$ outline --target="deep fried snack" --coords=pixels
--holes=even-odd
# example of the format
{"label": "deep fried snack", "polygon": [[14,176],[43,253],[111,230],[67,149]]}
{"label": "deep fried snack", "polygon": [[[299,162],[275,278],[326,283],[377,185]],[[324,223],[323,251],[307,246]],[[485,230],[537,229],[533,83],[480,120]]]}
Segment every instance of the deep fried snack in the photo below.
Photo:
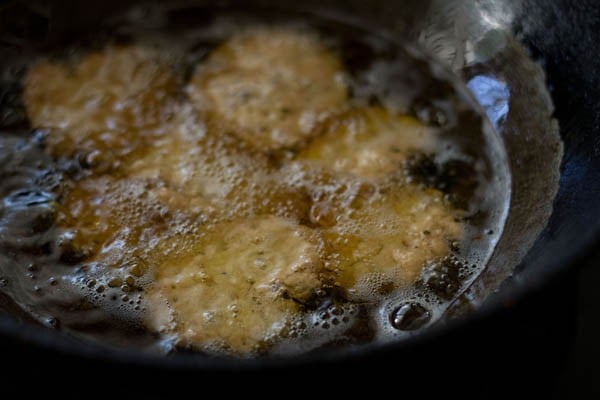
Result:
{"label": "deep fried snack", "polygon": [[221,210],[221,218],[230,218],[266,214],[270,214],[292,219],[300,222],[306,218],[310,201],[305,191],[292,188],[278,172],[272,161],[267,155],[227,132],[219,125],[203,124],[195,120],[195,115],[182,111],[175,119],[169,132],[149,145],[128,167],[124,172],[128,176],[165,182],[174,191],[180,193],[188,198],[202,198]]}
{"label": "deep fried snack", "polygon": [[429,189],[423,189],[411,184],[407,184],[390,192],[374,195],[370,198],[365,199],[359,204],[355,202],[349,204],[349,211],[339,216],[335,225],[327,230],[324,234],[331,244],[337,269],[336,284],[350,290],[354,294],[361,297],[366,294],[360,285],[372,291],[373,282],[400,287],[414,284],[425,264],[429,261],[444,257],[450,253],[450,243],[460,238],[462,233],[461,225],[457,222],[457,212],[450,207],[440,191]]}
{"label": "deep fried snack", "polygon": [[[277,339],[286,326],[300,313],[302,303],[309,301],[328,279],[328,273],[324,268],[319,255],[319,239],[315,232],[279,217],[267,216],[253,219],[242,219],[216,225],[197,244],[194,248],[169,257],[156,267],[156,277],[150,298],[159,301],[151,308],[157,312],[152,316],[161,325],[154,327],[166,333],[176,333],[182,343],[208,350],[223,349],[235,354],[246,354],[258,350],[261,344]],[[162,317],[164,308],[160,303],[161,298],[166,300],[174,314],[174,323],[165,324]]]}
{"label": "deep fried snack", "polygon": [[347,173],[364,178],[381,178],[399,171],[411,150],[418,149],[427,149],[432,146],[435,138],[433,130],[407,115],[395,115],[380,107],[352,110],[345,115],[330,122],[326,134],[316,138],[298,155],[297,160],[308,160],[315,164],[328,168],[339,173]]}
{"label": "deep fried snack", "polygon": [[129,153],[140,143],[141,135],[151,130],[160,128],[171,116],[179,87],[179,82],[168,63],[149,50],[136,46],[124,47],[110,46],[100,51],[87,54],[76,62],[63,63],[48,61],[41,61],[31,67],[25,78],[23,96],[29,118],[34,127],[52,130],[48,140],[51,149],[56,155],[70,155],[75,151],[118,152]]}
{"label": "deep fried snack", "polygon": [[263,28],[249,30],[235,35],[212,53],[207,61],[196,70],[189,87],[190,96],[199,109],[212,112],[217,119],[228,122],[235,134],[263,150],[293,147],[313,135],[314,125],[347,106],[347,92],[341,80],[343,70],[340,61],[311,34],[289,29]]}
{"label": "deep fried snack", "polygon": [[436,132],[409,116],[395,115],[380,107],[351,110],[345,116],[329,121],[326,134],[316,138],[295,158],[295,162],[304,173],[312,188],[311,196],[314,200],[309,215],[311,223],[321,229],[329,245],[329,262],[336,267],[336,284],[347,289],[361,299],[366,292],[357,293],[360,286],[372,286],[369,281],[376,281],[398,287],[413,284],[427,262],[448,255],[450,251],[450,242],[459,239],[462,234],[458,211],[453,208],[440,191],[422,187],[407,180],[405,168],[406,160],[415,150],[426,151],[432,149]]}

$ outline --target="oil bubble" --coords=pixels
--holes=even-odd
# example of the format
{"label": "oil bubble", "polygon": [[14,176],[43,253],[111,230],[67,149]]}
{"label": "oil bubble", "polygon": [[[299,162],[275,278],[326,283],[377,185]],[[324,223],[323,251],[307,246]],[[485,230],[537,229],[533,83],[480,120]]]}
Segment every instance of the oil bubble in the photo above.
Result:
{"label": "oil bubble", "polygon": [[403,331],[412,331],[423,327],[431,320],[431,313],[423,306],[417,303],[412,302],[410,303],[406,303],[400,306],[393,311],[390,317],[390,322],[394,328]]}

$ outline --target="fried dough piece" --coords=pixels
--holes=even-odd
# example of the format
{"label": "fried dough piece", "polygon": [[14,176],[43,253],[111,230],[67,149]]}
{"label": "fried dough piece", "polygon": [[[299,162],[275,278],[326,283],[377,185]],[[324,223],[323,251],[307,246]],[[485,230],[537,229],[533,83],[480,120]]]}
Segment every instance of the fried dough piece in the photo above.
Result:
{"label": "fried dough piece", "polygon": [[168,134],[164,135],[153,142],[147,148],[126,170],[126,175],[154,179],[160,179],[188,196],[200,196],[218,201],[233,197],[236,191],[252,182],[259,184],[271,170],[268,159],[263,153],[257,153],[236,138],[225,132],[209,127],[197,120],[193,114],[188,110],[178,115],[179,123],[174,123]]}
{"label": "fried dough piece", "polygon": [[152,254],[148,251],[161,242],[177,234],[180,239],[178,245],[182,248],[200,233],[199,228],[203,222],[212,217],[215,211],[210,203],[201,198],[188,198],[167,187],[164,182],[132,178],[115,179],[107,176],[101,176],[80,181],[63,195],[57,223],[64,232],[59,241],[63,261],[69,262],[90,261],[99,262],[108,266],[117,267],[137,262],[143,273],[148,269],[148,258]]}
{"label": "fried dough piece", "polygon": [[371,199],[365,199],[361,205],[354,207],[350,206],[350,210],[339,217],[336,225],[328,229],[323,235],[330,241],[338,270],[336,283],[361,297],[366,293],[356,293],[360,286],[368,285],[373,281],[400,287],[414,283],[427,262],[446,256],[450,251],[450,242],[461,238],[462,232],[460,224],[456,221],[457,213],[445,201],[441,192],[431,189],[423,189],[411,184],[407,184],[388,193],[373,195]]}
{"label": "fried dough piece", "polygon": [[347,99],[346,90],[340,79],[343,73],[341,62],[311,34],[290,29],[278,28],[263,28],[248,30],[233,36],[210,55],[209,59],[196,70],[189,87],[190,96],[199,109],[209,111],[218,119],[228,122],[235,134],[259,148],[266,150],[293,147],[311,136],[316,123],[346,107]]}
{"label": "fried dough piece", "polygon": [[[313,201],[309,213],[310,224],[322,234],[327,245],[326,257],[336,274],[336,284],[355,293],[354,299],[364,301],[364,293],[356,294],[357,288],[372,279],[391,283],[396,287],[413,284],[426,263],[449,254],[451,241],[460,240],[463,231],[460,222],[461,212],[453,208],[442,192],[434,189],[427,189],[410,182],[375,182],[349,175],[330,172],[319,166],[307,166],[305,160],[300,165],[304,175],[299,178],[300,185],[306,185]],[[296,167],[291,174],[301,175]]]}
{"label": "fried dough piece", "polygon": [[380,106],[350,111],[346,116],[329,122],[328,132],[312,141],[295,159],[295,164],[305,167],[315,201],[309,213],[311,222],[323,230],[323,234],[330,245],[331,261],[337,268],[337,284],[356,293],[358,287],[372,280],[391,283],[396,287],[413,284],[426,263],[449,254],[451,241],[460,239],[462,231],[458,218],[460,213],[446,201],[442,192],[421,187],[407,181],[403,168],[407,159],[415,150],[426,151],[432,149],[436,132],[408,116],[392,115]]}
{"label": "fried dough piece", "polygon": [[[323,267],[319,253],[319,239],[315,233],[283,218],[271,216],[237,220],[216,225],[198,242],[196,247],[164,260],[156,268],[156,276],[150,299],[159,299],[158,304],[153,305],[150,312],[159,325],[154,328],[167,333],[173,329],[181,342],[202,349],[224,348],[229,352],[240,355],[251,353],[264,343],[276,338],[289,323],[301,310],[299,304],[308,301],[327,280],[327,272]],[[175,324],[164,324],[164,306],[159,304],[162,296],[173,310]]]}
{"label": "fried dough piece", "polygon": [[131,152],[140,142],[140,135],[148,130],[157,129],[169,119],[172,113],[179,84],[169,65],[150,50],[137,46],[122,47],[110,46],[101,51],[88,54],[73,64],[48,61],[41,61],[30,68],[25,78],[23,96],[29,118],[34,127],[53,130],[48,141],[53,153],[65,156],[71,155],[74,150],[119,151]]}
{"label": "fried dough piece", "polygon": [[200,197],[211,202],[222,211],[222,218],[228,218],[266,214],[272,214],[300,221],[305,220],[311,202],[305,191],[293,188],[282,179],[269,157],[231,134],[222,131],[220,126],[205,125],[196,120],[194,114],[188,111],[179,112],[171,131],[152,143],[125,171],[127,176],[164,181],[172,190],[190,198]]}
{"label": "fried dough piece", "polygon": [[432,146],[435,138],[433,130],[409,116],[403,115],[393,115],[381,107],[352,110],[344,116],[330,122],[327,133],[322,136],[316,138],[297,156],[296,160],[308,160],[313,164],[329,168],[338,173],[348,173],[363,178],[382,178],[399,170],[411,150],[418,149],[427,149]]}

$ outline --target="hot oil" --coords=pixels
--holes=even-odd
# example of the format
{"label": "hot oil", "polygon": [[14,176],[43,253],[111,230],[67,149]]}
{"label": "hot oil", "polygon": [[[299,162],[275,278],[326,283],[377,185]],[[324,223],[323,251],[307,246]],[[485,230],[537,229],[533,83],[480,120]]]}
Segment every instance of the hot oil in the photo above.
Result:
{"label": "hot oil", "polygon": [[[162,108],[153,126],[143,123],[134,136],[100,132],[85,144],[54,140],[52,129],[26,131],[27,125],[38,127],[24,119],[20,89],[12,84],[10,104],[3,102],[4,130],[0,142],[3,204],[0,209],[1,289],[46,325],[109,343],[170,352],[186,346],[197,351],[230,355],[296,354],[322,347],[388,342],[412,335],[442,319],[447,308],[482,271],[502,231],[510,196],[510,182],[502,143],[463,84],[413,46],[400,43],[383,32],[314,16],[245,14],[228,10],[174,10],[138,9],[108,24],[111,33],[93,41],[95,50],[117,45],[137,45],[153,51],[173,72],[173,101]],[[321,285],[311,296],[294,298],[294,317],[281,329],[241,354],[216,341],[200,346],[179,339],[172,329],[175,297],[164,303],[164,310],[156,311],[154,280],[169,275],[169,262],[184,264],[188,254],[204,253],[203,243],[224,242],[233,235],[235,221],[257,219],[267,215],[296,223],[324,266]],[[219,46],[237,32],[267,25],[312,36],[340,59],[341,71],[336,77],[346,89],[349,103],[327,118],[310,122],[318,134],[294,144],[267,149],[245,142],[217,119],[189,105],[194,95],[186,88],[200,63],[204,63]],[[369,229],[393,239],[402,226],[388,219],[368,221],[372,207],[401,207],[388,200],[399,189],[398,199],[407,202],[401,188],[411,188],[416,199],[436,196],[432,210],[448,210],[461,233],[446,244],[450,251],[430,250],[439,255],[419,264],[410,276],[395,281],[387,275],[372,272],[358,278],[351,288],[340,287],[339,271],[356,250],[344,252],[352,238]],[[415,122],[399,122],[389,115],[407,115],[430,132],[413,139],[412,147],[386,163],[365,164],[369,153],[359,160],[332,147],[335,160],[318,158],[329,152],[329,143],[319,146],[320,137],[333,137],[336,141],[360,131],[362,124],[381,123],[380,129],[399,129]],[[93,50],[75,43],[67,63],[73,63]],[[418,235],[423,245],[434,242],[435,233],[426,229]],[[232,324],[237,317],[242,300],[230,304]],[[369,248],[369,239],[364,252],[376,260],[379,253]],[[48,54],[38,54],[20,63],[27,65]],[[264,261],[258,256],[251,265],[260,267]],[[359,141],[358,152],[372,143]],[[373,268],[366,256],[363,269]],[[382,139],[381,146],[396,146]],[[258,238],[251,245],[264,246]]]}

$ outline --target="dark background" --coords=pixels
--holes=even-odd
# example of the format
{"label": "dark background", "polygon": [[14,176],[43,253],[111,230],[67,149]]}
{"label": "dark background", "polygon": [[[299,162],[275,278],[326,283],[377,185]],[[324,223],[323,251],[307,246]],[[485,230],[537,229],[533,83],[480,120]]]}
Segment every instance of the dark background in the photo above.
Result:
{"label": "dark background", "polygon": [[567,349],[567,358],[560,369],[559,392],[561,398],[600,398],[600,392],[600,257],[596,256],[584,265],[575,283],[575,309],[571,311],[576,317],[571,339],[564,342]]}

